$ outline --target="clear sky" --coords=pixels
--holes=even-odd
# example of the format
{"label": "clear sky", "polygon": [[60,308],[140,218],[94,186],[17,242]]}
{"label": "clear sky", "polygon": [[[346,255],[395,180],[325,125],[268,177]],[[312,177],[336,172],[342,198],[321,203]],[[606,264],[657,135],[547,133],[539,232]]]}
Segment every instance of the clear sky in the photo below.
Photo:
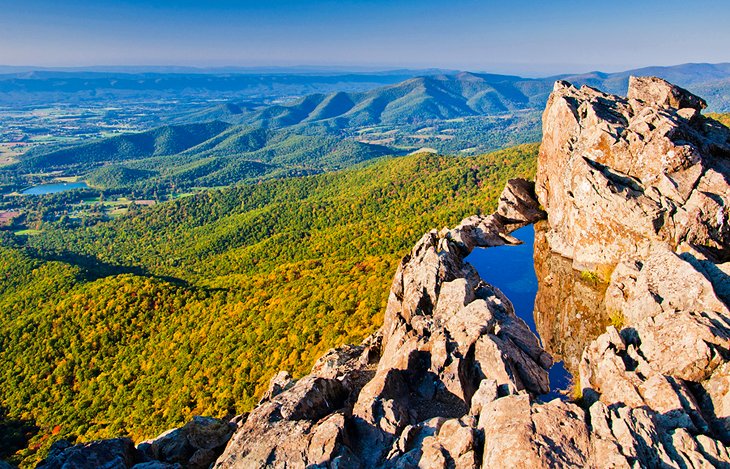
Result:
{"label": "clear sky", "polygon": [[544,0],[438,0],[297,1],[291,0],[246,1],[222,0],[0,0],[0,65],[73,66],[98,65],[277,66],[304,65],[398,67],[436,67],[530,74],[599,70],[612,71],[648,65],[670,65],[688,62],[730,62],[730,0],[606,0],[602,1]]}

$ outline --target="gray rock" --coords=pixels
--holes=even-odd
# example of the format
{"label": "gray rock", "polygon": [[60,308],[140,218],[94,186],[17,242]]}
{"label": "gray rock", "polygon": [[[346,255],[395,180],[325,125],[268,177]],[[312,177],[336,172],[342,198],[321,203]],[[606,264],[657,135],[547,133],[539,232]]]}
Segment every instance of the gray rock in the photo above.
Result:
{"label": "gray rock", "polygon": [[184,468],[197,469],[206,469],[216,460],[233,434],[236,425],[224,420],[208,417],[195,416],[192,420],[182,427],[165,432],[154,439],[142,443],[137,447],[150,461],[165,464],[179,465]]}
{"label": "gray rock", "polygon": [[478,439],[477,432],[471,422],[466,422],[456,419],[451,419],[443,422],[434,435],[425,437],[420,446],[420,456],[418,467],[440,469],[452,468],[457,469],[468,469],[477,468],[480,464],[477,455]]}
{"label": "gray rock", "polygon": [[500,197],[497,213],[504,218],[507,223],[530,224],[546,218],[546,213],[540,207],[539,203],[535,198],[535,182],[522,179],[510,179],[507,183]]}
{"label": "gray rock", "polygon": [[590,457],[590,443],[588,429],[583,411],[576,405],[555,401],[542,405],[533,404],[528,395],[522,394],[497,399],[483,409],[479,419],[479,426],[484,432],[484,449],[482,467],[585,467],[589,465]]}
{"label": "gray rock", "polygon": [[186,432],[181,428],[176,428],[163,433],[142,448],[149,457],[155,460],[172,463],[183,463],[187,462],[195,450],[190,444],[187,438]]}
{"label": "gray rock", "polygon": [[666,108],[673,108],[677,110],[689,108],[700,111],[708,107],[705,101],[686,90],[657,77],[637,77],[631,76],[629,82],[628,99],[633,99],[641,101],[648,105]]}
{"label": "gray rock", "polygon": [[216,467],[235,468],[263,467],[267,464],[282,465],[286,461],[287,467],[305,467],[306,463],[317,464],[324,460],[343,456],[341,464],[344,464],[345,449],[339,442],[345,438],[340,432],[344,427],[344,418],[335,413],[344,406],[349,393],[339,380],[323,378],[310,375],[297,381],[293,387],[254,409],[249,415],[246,421],[236,432],[223,453],[217,460]]}
{"label": "gray rock", "polygon": [[593,450],[594,467],[599,467],[603,464],[612,467],[633,467],[633,461],[641,461],[643,467],[727,467],[730,463],[730,454],[722,443],[705,435],[693,435],[684,428],[665,428],[658,419],[660,415],[644,409],[621,406],[606,407],[602,402],[596,402],[590,409],[592,431],[590,436]]}
{"label": "gray rock", "polygon": [[48,457],[36,467],[46,469],[126,469],[132,467],[141,457],[131,440],[127,438],[114,439],[97,441],[79,444],[71,446],[67,441],[56,442],[51,448]]}
{"label": "gray rock", "polygon": [[182,469],[182,465],[175,463],[176,464],[167,463],[159,461],[152,461],[148,462],[145,462],[133,465],[131,469]]}
{"label": "gray rock", "polygon": [[268,390],[263,395],[259,402],[261,404],[270,400],[277,395],[293,386],[295,382],[287,371],[281,371],[271,378]]}

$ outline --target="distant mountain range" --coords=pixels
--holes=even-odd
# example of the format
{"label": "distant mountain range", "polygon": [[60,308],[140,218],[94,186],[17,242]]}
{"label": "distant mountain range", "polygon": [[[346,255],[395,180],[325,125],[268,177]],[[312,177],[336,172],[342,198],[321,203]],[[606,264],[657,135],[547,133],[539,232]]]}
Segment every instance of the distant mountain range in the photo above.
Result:
{"label": "distant mountain range", "polygon": [[[462,72],[409,78],[401,82],[363,91],[310,94],[291,103],[257,107],[233,101],[202,108],[178,118],[180,125],[170,125],[139,133],[116,136],[78,146],[59,149],[36,149],[21,159],[18,169],[25,172],[62,171],[89,176],[91,182],[100,186],[113,187],[164,182],[181,186],[218,186],[254,179],[293,174],[307,174],[339,168],[380,156],[401,154],[423,146],[446,152],[482,152],[502,146],[537,140],[539,133],[539,116],[556,79],[565,79],[577,85],[585,84],[620,94],[625,94],[630,75],[655,75],[665,78],[707,98],[712,111],[730,111],[730,64],[688,64],[672,67],[654,67],[609,74],[599,72],[534,79],[511,76]],[[260,80],[281,83],[307,83],[313,77],[291,76],[270,77],[232,76],[212,78],[208,86],[228,86]],[[166,78],[170,86],[201,78],[174,75]],[[81,88],[90,84],[80,78],[67,82],[68,89]],[[41,86],[42,80],[27,78],[28,82]],[[357,76],[369,81],[373,76]],[[99,77],[88,80],[113,80]],[[99,169],[103,164],[115,167]]]}
{"label": "distant mountain range", "polygon": [[[169,95],[185,92],[188,96],[205,95],[224,95],[244,97],[258,94],[279,95],[298,95],[344,91],[365,91],[380,86],[398,84],[396,88],[404,89],[421,87],[422,82],[408,83],[409,78],[428,77],[440,85],[432,90],[439,91],[445,87],[449,95],[455,91],[467,100],[474,98],[475,109],[468,102],[469,112],[481,112],[480,104],[488,103],[486,110],[502,111],[502,106],[514,101],[521,107],[527,102],[541,107],[552,84],[558,78],[581,84],[600,86],[613,93],[625,92],[629,75],[654,75],[699,92],[727,86],[730,79],[730,63],[717,64],[687,64],[665,67],[649,67],[614,73],[595,72],[535,78],[433,69],[420,70],[404,69],[380,71],[352,71],[323,67],[256,67],[250,68],[228,67],[215,68],[169,67],[129,67],[51,68],[0,66],[0,101],[12,99],[32,99],[34,94],[77,94],[76,99],[82,99],[86,93],[125,97],[131,94],[155,93]],[[729,107],[727,99],[719,99],[716,111]],[[492,107],[495,100],[500,103]]]}
{"label": "distant mountain range", "polygon": [[147,74],[252,74],[256,75],[267,74],[308,75],[350,75],[354,74],[375,75],[417,75],[447,73],[457,73],[453,70],[437,68],[416,69],[402,68],[395,69],[380,67],[354,66],[324,66],[310,65],[288,66],[228,66],[206,67],[181,66],[119,65],[93,66],[59,67],[0,65],[0,74],[17,74],[37,71],[71,73],[88,73]]}
{"label": "distant mountain range", "polygon": [[0,67],[0,104],[15,106],[22,104],[46,104],[57,101],[67,103],[97,103],[101,100],[123,101],[167,99],[192,100],[268,98],[272,99],[305,95],[309,93],[366,90],[381,86],[400,82],[409,78],[424,74],[423,70],[395,70],[390,72],[356,73],[326,72],[314,73],[314,71],[292,73],[276,72],[257,73],[236,71],[154,72],[82,71],[5,69],[6,73]]}
{"label": "distant mountain range", "polygon": [[400,83],[363,92],[338,92],[326,95],[318,94],[308,96],[293,104],[272,106],[250,116],[229,107],[229,113],[222,112],[217,118],[243,122],[264,122],[274,126],[284,126],[307,122],[335,120],[340,127],[376,124],[394,124],[487,115],[497,115],[522,110],[538,110],[543,108],[556,80],[563,79],[577,85],[587,85],[603,89],[615,94],[626,94],[629,76],[658,76],[708,98],[709,111],[722,112],[730,111],[730,63],[720,64],[688,64],[670,67],[651,67],[616,73],[593,72],[579,75],[563,75],[538,79],[532,79],[515,76],[463,72],[411,78]]}
{"label": "distant mountain range", "polygon": [[[615,73],[594,72],[537,78],[431,69],[424,70],[352,71],[312,67],[284,67],[238,68],[234,67],[203,69],[184,67],[105,67],[48,69],[0,66],[0,104],[41,103],[56,99],[66,102],[81,102],[105,99],[162,98],[243,100],[253,97],[284,97],[345,92],[355,95],[335,98],[335,110],[345,108],[348,99],[367,108],[378,108],[384,101],[373,99],[372,107],[367,101],[379,94],[386,93],[412,102],[404,106],[392,102],[392,108],[402,107],[405,113],[411,105],[422,99],[427,115],[470,115],[503,111],[507,109],[528,107],[537,109],[543,106],[554,81],[558,79],[599,87],[613,93],[626,92],[629,75],[656,75],[708,97],[714,111],[730,111],[730,102],[727,91],[730,86],[730,63],[718,64],[688,64],[666,67],[650,67]],[[388,85],[394,85],[393,89],[373,90]],[[384,119],[390,119],[386,111]]]}

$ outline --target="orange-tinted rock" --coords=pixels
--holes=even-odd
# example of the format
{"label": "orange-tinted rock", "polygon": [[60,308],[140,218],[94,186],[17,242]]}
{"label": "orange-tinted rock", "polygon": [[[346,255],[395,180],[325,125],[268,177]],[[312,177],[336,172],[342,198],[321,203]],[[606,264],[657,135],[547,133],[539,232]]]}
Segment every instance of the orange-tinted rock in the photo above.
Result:
{"label": "orange-tinted rock", "polygon": [[665,243],[675,248],[684,242],[701,246],[714,253],[727,252],[730,247],[730,228],[729,219],[730,192],[723,174],[727,175],[730,167],[730,131],[696,112],[705,105],[701,99],[658,78],[631,78],[628,98],[609,95],[585,86],[579,89],[565,82],[557,82],[543,116],[543,140],[538,159],[536,190],[540,202],[547,212],[551,229],[547,236],[552,250],[572,259],[576,268],[609,273],[623,255],[646,255],[652,243]]}

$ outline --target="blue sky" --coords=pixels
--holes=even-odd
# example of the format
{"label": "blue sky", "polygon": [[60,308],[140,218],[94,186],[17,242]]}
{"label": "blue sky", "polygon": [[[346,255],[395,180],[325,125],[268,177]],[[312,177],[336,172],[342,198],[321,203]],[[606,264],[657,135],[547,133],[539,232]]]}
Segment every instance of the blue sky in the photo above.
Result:
{"label": "blue sky", "polygon": [[483,71],[543,74],[597,69],[612,71],[648,65],[668,65],[689,62],[730,62],[730,3],[726,0],[649,0],[585,2],[567,0],[523,1],[426,0],[312,1],[272,0],[268,1],[118,0],[0,0],[0,64],[55,66],[112,65],[269,66],[305,65],[393,67],[439,67]]}

